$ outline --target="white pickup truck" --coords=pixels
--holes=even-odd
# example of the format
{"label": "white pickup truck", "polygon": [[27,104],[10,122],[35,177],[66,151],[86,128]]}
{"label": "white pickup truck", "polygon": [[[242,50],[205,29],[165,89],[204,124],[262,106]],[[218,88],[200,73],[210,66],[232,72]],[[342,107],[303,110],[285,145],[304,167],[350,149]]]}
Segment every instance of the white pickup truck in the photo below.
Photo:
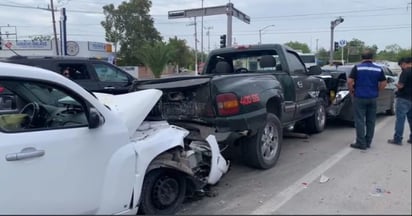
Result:
{"label": "white pickup truck", "polygon": [[0,86],[13,93],[13,103],[11,109],[0,110],[0,214],[134,214],[138,213],[157,214],[173,214],[178,210],[186,195],[201,189],[208,184],[216,184],[228,169],[229,164],[221,155],[215,138],[211,135],[205,140],[187,140],[188,131],[163,121],[146,121],[145,118],[161,96],[161,91],[152,89],[120,95],[92,94],[70,80],[56,73],[39,68],[5,63],[0,63]]}

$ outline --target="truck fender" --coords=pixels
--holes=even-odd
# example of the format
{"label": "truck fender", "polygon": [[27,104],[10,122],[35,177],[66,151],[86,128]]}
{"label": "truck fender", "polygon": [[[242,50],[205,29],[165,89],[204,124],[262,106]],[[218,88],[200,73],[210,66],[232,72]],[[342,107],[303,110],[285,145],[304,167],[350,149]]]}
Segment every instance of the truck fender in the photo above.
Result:
{"label": "truck fender", "polygon": [[183,149],[184,145],[184,139],[189,133],[188,131],[182,128],[172,125],[168,125],[166,122],[164,127],[158,128],[150,135],[144,136],[142,139],[136,140],[134,145],[136,158],[135,171],[135,179],[133,189],[134,191],[133,206],[137,208],[139,203],[142,190],[143,183],[145,175],[148,171],[149,167],[156,167],[156,163],[164,165],[166,164],[162,161],[162,163],[155,162],[152,166],[152,162],[158,158],[162,158],[166,156],[158,156],[163,155],[171,151],[177,151],[177,149]]}

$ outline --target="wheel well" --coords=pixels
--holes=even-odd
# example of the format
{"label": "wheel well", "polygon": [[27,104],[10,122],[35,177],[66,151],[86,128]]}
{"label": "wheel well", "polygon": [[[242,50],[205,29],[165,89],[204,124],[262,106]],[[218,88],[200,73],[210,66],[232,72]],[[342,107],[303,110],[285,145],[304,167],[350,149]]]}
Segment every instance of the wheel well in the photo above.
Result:
{"label": "wheel well", "polygon": [[182,149],[181,147],[176,147],[171,149],[170,149],[160,154],[153,159],[148,166],[146,173],[148,173],[152,171],[153,170],[160,168],[165,168],[180,171],[187,174],[192,174],[192,171],[183,161],[181,153]]}
{"label": "wheel well", "polygon": [[269,99],[266,105],[266,108],[268,113],[272,113],[276,115],[280,120],[281,118],[281,99],[278,97],[274,97]]}

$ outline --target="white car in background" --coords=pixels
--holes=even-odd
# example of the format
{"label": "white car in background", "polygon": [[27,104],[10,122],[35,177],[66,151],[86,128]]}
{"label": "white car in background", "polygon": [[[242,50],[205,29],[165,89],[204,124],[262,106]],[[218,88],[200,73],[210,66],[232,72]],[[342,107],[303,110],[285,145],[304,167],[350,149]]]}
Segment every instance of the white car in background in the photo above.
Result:
{"label": "white car in background", "polygon": [[119,95],[96,94],[97,98],[74,82],[54,72],[28,66],[0,63],[0,85],[14,93],[13,109],[0,110],[0,214],[134,214],[138,213],[159,214],[175,214],[188,192],[199,190],[208,184],[216,184],[228,169],[228,162],[221,156],[215,137],[209,135],[206,140],[187,140],[188,131],[163,121],[146,121],[145,118],[162,94],[162,91],[152,89]]}

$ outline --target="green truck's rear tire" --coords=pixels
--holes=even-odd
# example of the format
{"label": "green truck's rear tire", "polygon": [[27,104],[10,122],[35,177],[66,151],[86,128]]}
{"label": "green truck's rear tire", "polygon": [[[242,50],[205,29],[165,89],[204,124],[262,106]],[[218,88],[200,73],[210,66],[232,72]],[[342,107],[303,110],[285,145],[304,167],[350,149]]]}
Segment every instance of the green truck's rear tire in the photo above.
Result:
{"label": "green truck's rear tire", "polygon": [[244,138],[242,145],[242,156],[246,164],[253,167],[261,169],[269,169],[275,165],[279,157],[281,149],[281,145],[283,137],[281,123],[277,116],[271,113],[267,114],[266,122],[264,126],[258,130],[256,134],[250,137]]}

